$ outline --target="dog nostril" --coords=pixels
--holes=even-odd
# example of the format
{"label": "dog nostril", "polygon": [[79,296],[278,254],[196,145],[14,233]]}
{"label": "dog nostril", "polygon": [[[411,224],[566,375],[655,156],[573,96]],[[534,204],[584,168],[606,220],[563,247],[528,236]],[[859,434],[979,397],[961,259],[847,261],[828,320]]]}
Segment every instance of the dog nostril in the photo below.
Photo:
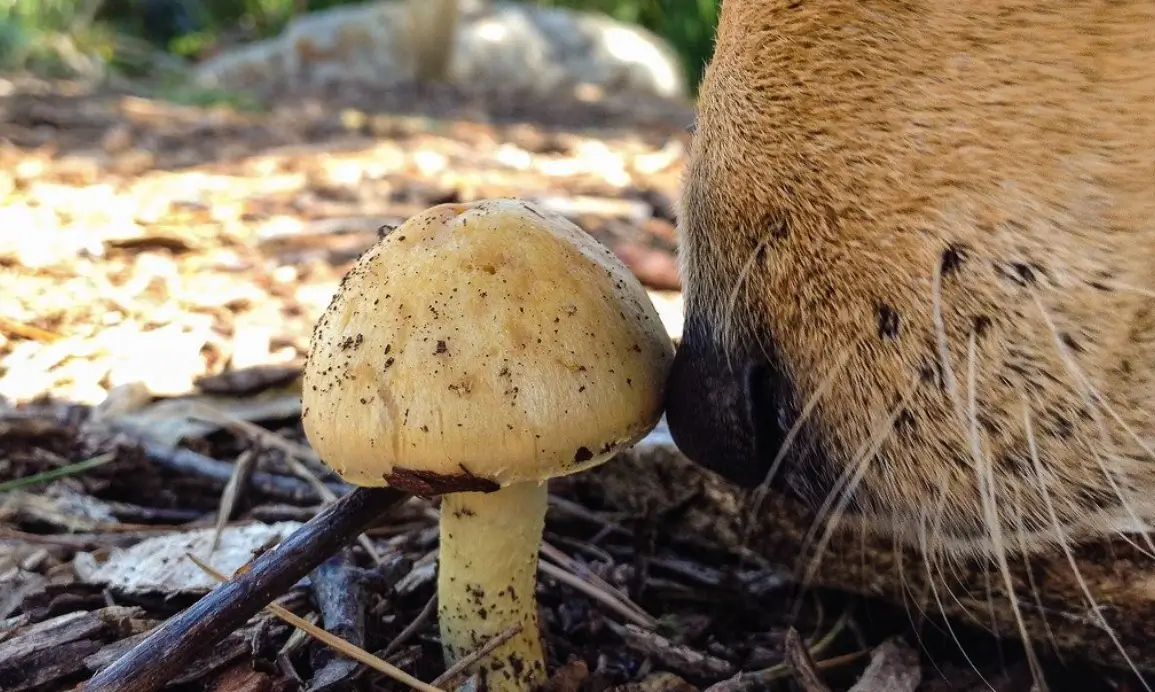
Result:
{"label": "dog nostril", "polygon": [[753,458],[760,476],[758,482],[763,482],[784,440],[786,433],[792,425],[790,411],[776,386],[775,375],[766,363],[758,361],[748,363],[745,369],[746,402],[746,417],[749,422]]}
{"label": "dog nostril", "polygon": [[762,483],[783,438],[779,398],[775,390],[773,369],[759,359],[729,359],[720,354],[708,342],[685,340],[675,357],[667,392],[667,418],[674,441],[689,459],[736,484],[751,487]]}

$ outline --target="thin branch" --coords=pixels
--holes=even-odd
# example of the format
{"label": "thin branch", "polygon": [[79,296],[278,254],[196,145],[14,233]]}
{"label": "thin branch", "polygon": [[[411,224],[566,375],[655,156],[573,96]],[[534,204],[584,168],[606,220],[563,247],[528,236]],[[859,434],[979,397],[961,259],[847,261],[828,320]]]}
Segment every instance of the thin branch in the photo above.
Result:
{"label": "thin branch", "polygon": [[483,645],[479,649],[464,657],[451,666],[441,675],[433,681],[432,685],[445,686],[465,671],[498,647],[509,640],[521,631],[522,627],[519,623],[492,637]]}
{"label": "thin branch", "polygon": [[[264,608],[279,618],[341,653],[395,680],[422,692],[445,692],[440,688],[417,679],[389,663],[360,648],[355,646],[332,634],[314,625],[307,620],[278,605],[271,603]],[[227,581],[227,577],[199,559],[193,553],[186,553],[187,557],[208,574],[222,583]]]}
{"label": "thin branch", "polygon": [[347,547],[357,535],[376,522],[409,495],[391,488],[358,488],[326,508],[276,547],[254,560],[248,570],[236,575],[185,610],[169,619],[122,657],[96,675],[81,688],[84,692],[158,692],[174,676],[193,662],[207,649],[223,639],[341,548]]}

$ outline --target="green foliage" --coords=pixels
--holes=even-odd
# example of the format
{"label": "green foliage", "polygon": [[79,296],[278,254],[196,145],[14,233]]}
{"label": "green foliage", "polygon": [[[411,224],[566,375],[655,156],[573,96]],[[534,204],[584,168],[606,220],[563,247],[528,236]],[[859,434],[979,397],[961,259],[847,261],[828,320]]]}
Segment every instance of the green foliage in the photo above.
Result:
{"label": "green foliage", "polygon": [[258,37],[269,37],[278,34],[294,16],[326,9],[339,5],[356,4],[365,0],[201,0],[208,16],[211,28],[218,30],[233,28],[239,28]]}
{"label": "green foliage", "polygon": [[261,38],[272,36],[280,32],[292,17],[299,3],[289,0],[205,0],[204,4],[210,30],[220,30],[232,27],[236,27]]}
{"label": "green foliage", "polygon": [[680,53],[686,64],[691,82],[696,87],[713,52],[715,30],[719,11],[718,0],[663,0],[663,5],[679,7],[678,11],[667,11],[664,24],[659,31]]}
{"label": "green foliage", "polygon": [[109,28],[95,20],[101,0],[0,0],[0,67],[7,69],[34,69],[55,76],[100,72],[115,51],[115,37]]}
{"label": "green foliage", "polygon": [[98,6],[98,2],[79,2],[75,0],[0,0],[0,20],[33,28],[43,31],[51,31],[66,32],[91,21]]}
{"label": "green foliage", "polygon": [[212,45],[215,39],[215,33],[205,30],[190,33],[175,37],[167,43],[167,49],[173,54],[182,58],[191,59],[206,52]]}

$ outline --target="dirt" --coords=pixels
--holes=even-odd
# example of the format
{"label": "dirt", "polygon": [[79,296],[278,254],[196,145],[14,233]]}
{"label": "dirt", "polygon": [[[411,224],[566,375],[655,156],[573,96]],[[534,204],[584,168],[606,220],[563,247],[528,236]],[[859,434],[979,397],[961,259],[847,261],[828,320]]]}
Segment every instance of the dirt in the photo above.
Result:
{"label": "dirt", "polygon": [[[549,99],[418,85],[389,91],[356,88],[274,95],[257,111],[174,105],[129,91],[22,79],[0,83],[0,198],[0,397],[0,483],[64,468],[59,477],[0,493],[0,690],[65,690],[90,677],[205,589],[94,583],[84,576],[122,549],[159,536],[210,528],[228,538],[248,525],[306,521],[343,486],[310,456],[299,422],[298,373],[313,325],[351,262],[387,228],[432,204],[500,196],[535,197],[563,211],[622,257],[648,286],[676,299],[674,204],[693,110],[686,104]],[[910,613],[833,594],[815,594],[795,621],[779,574],[770,566],[736,565],[728,556],[677,552],[663,539],[654,516],[620,516],[560,494],[552,499],[546,539],[586,587],[542,575],[540,591],[554,690],[848,689],[870,665],[901,681],[857,690],[946,689],[1026,690],[1030,682],[1021,655],[975,634],[963,644],[916,626]],[[431,502],[414,498],[334,563],[281,598],[280,604],[305,617],[327,611],[322,586],[355,577],[367,624],[336,629],[424,681],[445,671],[427,605],[433,595],[436,528]],[[330,650],[265,614],[225,639],[168,688],[176,690],[404,689],[361,666],[334,663]],[[1071,663],[1065,689],[1129,689],[1118,674]],[[643,627],[595,596],[610,588],[657,622]],[[225,413],[225,422],[208,422],[191,413],[199,406]],[[788,656],[788,639],[810,650]]]}

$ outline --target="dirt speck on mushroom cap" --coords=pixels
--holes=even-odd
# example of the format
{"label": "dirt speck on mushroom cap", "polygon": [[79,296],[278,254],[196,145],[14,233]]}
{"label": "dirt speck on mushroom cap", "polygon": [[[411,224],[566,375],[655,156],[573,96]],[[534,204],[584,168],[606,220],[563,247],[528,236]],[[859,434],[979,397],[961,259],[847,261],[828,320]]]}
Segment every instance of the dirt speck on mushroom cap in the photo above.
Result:
{"label": "dirt speck on mushroom cap", "polygon": [[[351,483],[382,486],[393,465],[450,475],[467,472],[501,483],[572,473],[601,462],[615,450],[640,438],[660,417],[664,381],[674,351],[642,285],[610,251],[568,220],[519,200],[502,199],[433,207],[379,240],[352,268],[316,328],[304,378],[305,428],[314,446]],[[516,471],[510,460],[524,463]]]}

